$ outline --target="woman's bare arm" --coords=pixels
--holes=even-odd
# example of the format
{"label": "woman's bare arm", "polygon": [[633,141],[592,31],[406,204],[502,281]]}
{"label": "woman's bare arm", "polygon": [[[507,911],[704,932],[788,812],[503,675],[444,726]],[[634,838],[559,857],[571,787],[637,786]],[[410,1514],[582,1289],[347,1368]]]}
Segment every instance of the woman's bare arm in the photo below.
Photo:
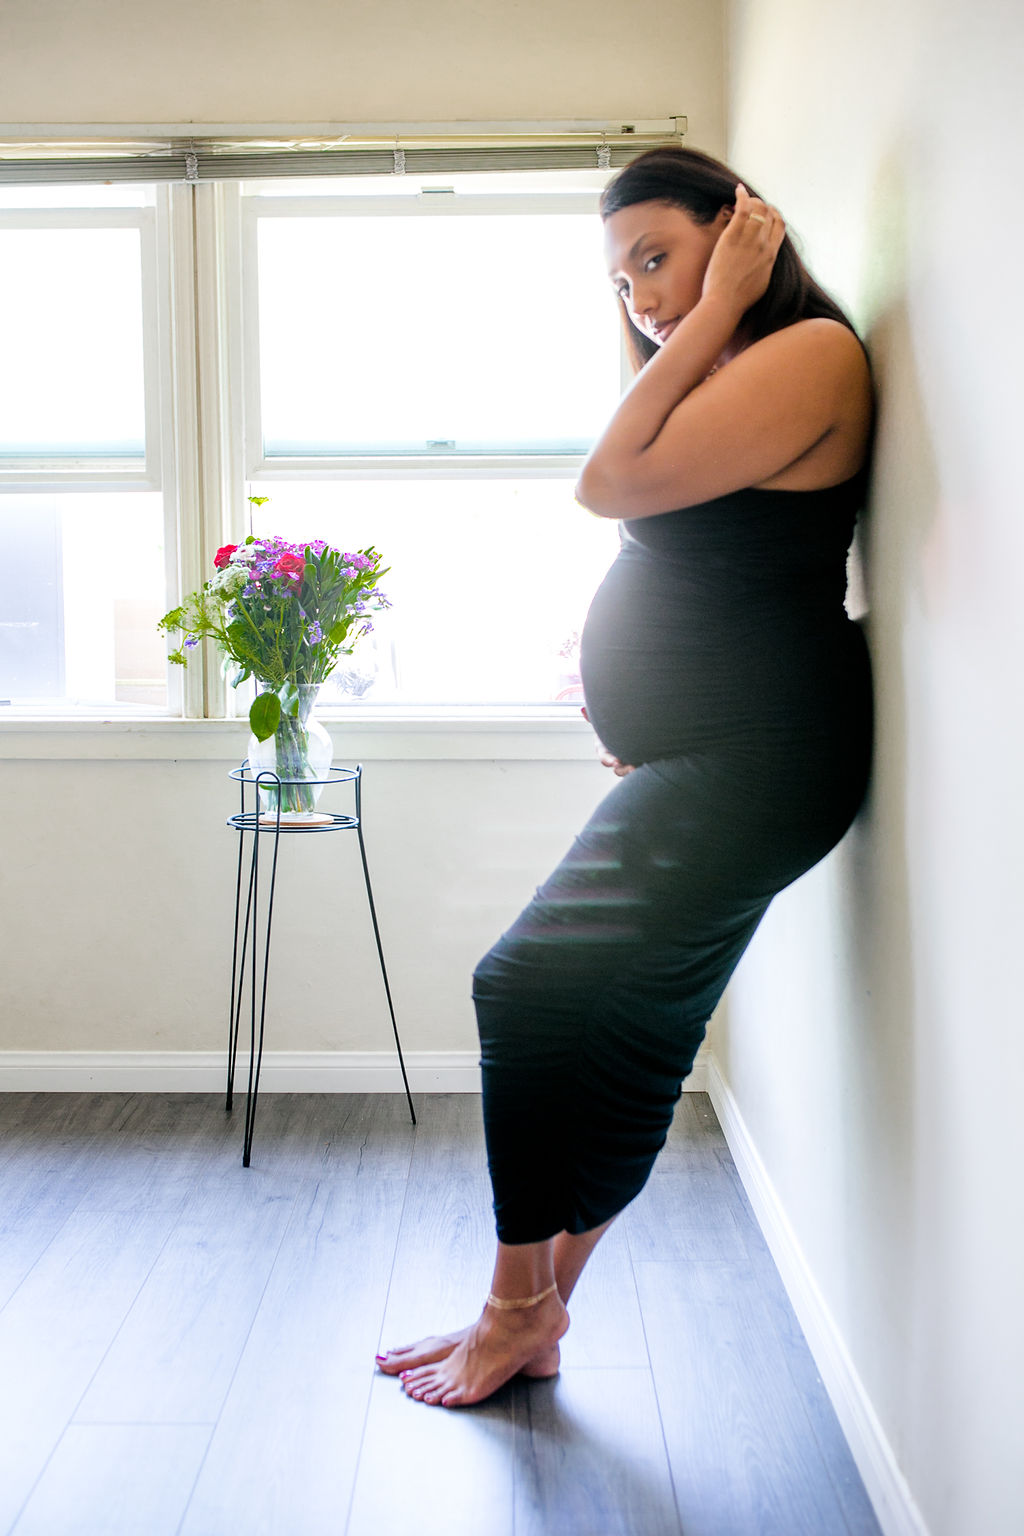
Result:
{"label": "woman's bare arm", "polygon": [[[823,463],[816,482],[827,485],[854,473],[858,469],[870,412],[870,392],[865,359],[854,334],[836,321],[816,319],[799,322],[758,342],[677,405],[651,443],[640,450],[598,444],[582,472],[577,495],[582,504],[598,515],[626,519],[649,516],[699,503],[770,480],[814,450],[828,447],[835,467]],[[664,352],[675,342],[678,331],[665,343]]]}

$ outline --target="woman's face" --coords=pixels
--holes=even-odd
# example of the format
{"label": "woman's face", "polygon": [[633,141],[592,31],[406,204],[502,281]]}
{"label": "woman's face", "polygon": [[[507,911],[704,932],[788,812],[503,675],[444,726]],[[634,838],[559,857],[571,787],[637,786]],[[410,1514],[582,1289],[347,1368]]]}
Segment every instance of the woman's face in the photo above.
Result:
{"label": "woman's face", "polygon": [[679,322],[694,308],[701,296],[704,275],[714,247],[732,211],[724,208],[710,225],[697,224],[682,208],[654,200],[629,206],[611,215],[605,222],[605,246],[610,278],[636,327],[660,346]]}

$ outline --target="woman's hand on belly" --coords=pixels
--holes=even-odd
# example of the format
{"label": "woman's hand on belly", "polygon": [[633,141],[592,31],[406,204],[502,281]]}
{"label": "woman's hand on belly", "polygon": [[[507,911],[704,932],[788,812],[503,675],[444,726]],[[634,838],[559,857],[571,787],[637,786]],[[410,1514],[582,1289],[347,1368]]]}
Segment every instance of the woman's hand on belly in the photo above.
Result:
{"label": "woman's hand on belly", "polygon": [[[596,748],[598,759],[602,765],[611,769],[617,776],[622,777],[636,770],[634,765],[624,764],[599,741],[596,741]],[[582,707],[581,712],[585,720],[589,723],[589,716],[585,707]]]}
{"label": "woman's hand on belly", "polygon": [[624,764],[599,743],[597,743],[599,760],[603,765],[612,769],[616,776],[622,777],[635,771],[635,766]]}

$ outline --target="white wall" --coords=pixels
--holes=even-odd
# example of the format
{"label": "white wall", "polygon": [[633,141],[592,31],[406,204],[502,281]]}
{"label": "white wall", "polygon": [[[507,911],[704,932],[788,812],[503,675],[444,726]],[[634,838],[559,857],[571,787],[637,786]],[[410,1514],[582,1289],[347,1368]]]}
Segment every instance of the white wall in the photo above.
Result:
{"label": "white wall", "polygon": [[[373,6],[300,0],[285,9],[223,0],[49,2],[9,0],[0,9],[0,127],[92,123],[297,123],[688,116],[693,141],[713,150],[724,145],[723,24],[719,0],[636,0],[626,11],[573,0],[379,1]],[[0,804],[5,806],[0,863],[0,1050],[212,1051],[220,1047],[226,1008],[234,845],[223,823],[234,804],[225,769],[245,753],[243,732],[219,760],[23,758],[0,763]],[[611,782],[581,738],[578,760],[501,760],[501,742],[484,761],[391,759],[379,740],[366,759],[367,843],[404,1044],[411,1050],[476,1050],[468,983],[472,966],[527,899]],[[287,846],[271,976],[272,1048],[291,1051],[385,1049],[389,1030],[366,921],[354,845],[319,838],[307,847]],[[342,733],[335,741],[343,761],[353,754]]]}
{"label": "white wall", "polygon": [[722,18],[720,0],[634,0],[622,7],[576,0],[375,0],[294,0],[286,7],[235,0],[179,0],[173,6],[153,0],[6,0],[0,11],[0,121],[10,123],[286,123],[555,119],[687,115],[697,143],[716,151],[724,140]]}
{"label": "white wall", "polygon": [[1016,1536],[1024,1527],[1020,1447],[1024,1423],[1024,1255],[1019,1186],[1024,1154],[1024,1013],[1021,1002],[1024,720],[1019,704],[1024,653],[1020,576],[1024,561],[1020,459],[1024,339],[1019,293],[1024,230],[1019,151],[1024,138],[1024,16],[1010,0],[828,0],[739,0],[732,9],[731,161],[778,205],[803,238],[809,262],[865,325],[882,396],[877,463],[863,550],[878,692],[878,750],[870,804],[840,852],[776,903],[735,979],[719,1058],[741,1114],[932,1536]]}
{"label": "white wall", "polygon": [[[218,1052],[226,1039],[238,839],[225,820],[238,809],[238,788],[226,775],[245,752],[246,731],[237,726],[237,752],[198,760],[20,760],[0,762],[0,802],[10,809],[4,825],[1,1048],[9,1051]],[[469,984],[472,968],[565,851],[577,827],[613,781],[595,761],[387,760],[365,762],[363,808],[367,855],[403,1045],[411,1052],[477,1050]],[[389,1051],[392,1039],[354,834],[282,839],[275,904],[267,1047],[282,1052]],[[331,789],[325,809],[352,810],[348,791]],[[345,730],[333,725],[336,752],[347,762]]]}

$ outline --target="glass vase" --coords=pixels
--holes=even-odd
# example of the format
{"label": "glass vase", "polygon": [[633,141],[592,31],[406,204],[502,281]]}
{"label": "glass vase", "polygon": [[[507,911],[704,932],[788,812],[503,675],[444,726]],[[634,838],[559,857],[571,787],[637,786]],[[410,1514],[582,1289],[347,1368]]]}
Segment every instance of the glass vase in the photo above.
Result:
{"label": "glass vase", "polygon": [[333,744],[325,728],[313,713],[319,689],[317,684],[298,684],[297,691],[299,696],[298,713],[294,716],[283,713],[278,727],[272,736],[261,742],[254,735],[250,736],[248,761],[251,774],[255,777],[265,770],[276,774],[280,782],[264,781],[258,785],[262,821],[276,821],[279,798],[282,823],[311,825],[327,821],[330,817],[317,812],[316,807],[333,759]]}

